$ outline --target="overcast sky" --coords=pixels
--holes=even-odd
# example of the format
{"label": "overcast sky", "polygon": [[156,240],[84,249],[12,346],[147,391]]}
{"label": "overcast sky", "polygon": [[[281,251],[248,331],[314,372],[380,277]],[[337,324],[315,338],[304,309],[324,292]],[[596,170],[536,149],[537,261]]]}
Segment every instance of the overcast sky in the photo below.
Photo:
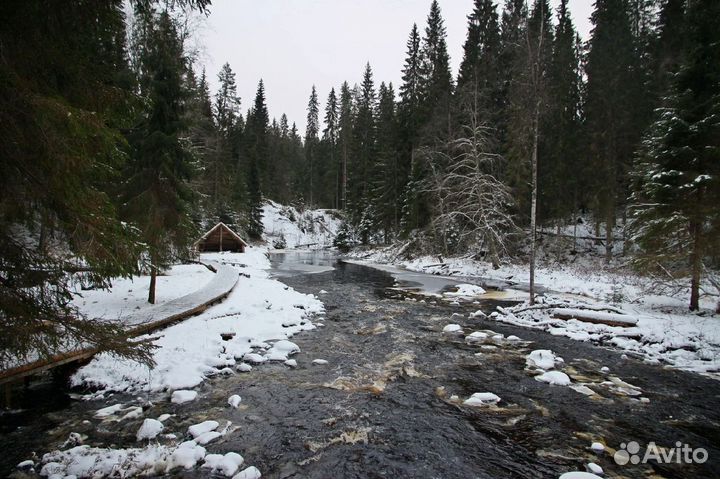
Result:
{"label": "overcast sky", "polygon": [[[210,15],[199,39],[205,48],[200,62],[205,64],[213,93],[217,84],[217,73],[224,62],[229,62],[235,74],[244,115],[253,102],[259,79],[263,79],[271,119],[286,113],[291,123],[296,122],[300,132],[304,134],[307,104],[312,85],[316,86],[321,105],[321,121],[326,100],[332,86],[338,90],[342,82],[360,83],[366,62],[370,62],[377,88],[381,81],[392,82],[397,93],[406,52],[406,43],[413,23],[417,23],[422,34],[432,0],[213,0]],[[467,16],[472,10],[473,0],[439,0],[447,32],[447,40],[453,74],[457,74],[467,30]],[[582,37],[586,40],[590,29],[589,17],[594,0],[569,0],[573,20]],[[554,8],[560,0],[550,0]]]}

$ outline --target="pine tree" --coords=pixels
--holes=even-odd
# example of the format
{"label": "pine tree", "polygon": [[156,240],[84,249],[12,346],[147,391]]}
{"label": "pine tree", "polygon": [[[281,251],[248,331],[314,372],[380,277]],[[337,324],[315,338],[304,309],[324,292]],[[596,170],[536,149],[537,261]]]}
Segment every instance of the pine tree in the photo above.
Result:
{"label": "pine tree", "polygon": [[314,167],[314,163],[316,159],[319,140],[318,136],[319,132],[319,105],[318,98],[315,86],[313,85],[308,103],[307,112],[307,120],[305,138],[305,146],[306,160],[308,167],[309,182],[308,189],[310,207],[313,207],[315,194],[314,191],[317,183],[315,178],[316,174]]}
{"label": "pine tree", "polygon": [[636,134],[637,128],[630,106],[635,104],[640,94],[637,90],[643,86],[637,84],[633,71],[639,61],[635,54],[634,43],[627,12],[625,0],[598,0],[591,18],[593,27],[586,67],[587,81],[587,94],[585,111],[590,158],[593,170],[594,183],[591,187],[594,195],[593,205],[597,221],[605,221],[605,236],[606,260],[610,261],[613,255],[614,233],[617,212],[628,195],[627,173],[638,139]]}
{"label": "pine tree", "polygon": [[129,176],[125,216],[139,226],[148,255],[144,258],[151,275],[148,301],[154,304],[157,273],[187,249],[192,227],[189,216],[189,205],[194,195],[187,185],[193,173],[193,157],[183,139],[187,127],[184,123],[184,105],[189,93],[183,88],[183,77],[188,69],[183,49],[173,22],[168,13],[149,17],[151,24],[148,29],[147,48],[142,59],[146,88],[144,92],[149,109],[142,117],[131,138],[135,150],[129,168]]}
{"label": "pine tree", "polygon": [[690,310],[699,309],[701,279],[704,273],[703,262],[708,255],[716,256],[720,241],[720,158],[720,37],[716,19],[720,17],[720,3],[710,0],[689,1],[685,36],[687,43],[683,62],[655,122],[648,131],[635,168],[636,182],[633,195],[634,239],[643,251],[636,259],[638,265],[664,275],[669,272],[681,277],[690,275]]}

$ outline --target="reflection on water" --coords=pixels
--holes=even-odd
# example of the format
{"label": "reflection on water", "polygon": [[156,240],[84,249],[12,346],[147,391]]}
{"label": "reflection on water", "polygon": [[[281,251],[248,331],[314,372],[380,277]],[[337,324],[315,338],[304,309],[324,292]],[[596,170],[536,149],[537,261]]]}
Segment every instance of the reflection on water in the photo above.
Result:
{"label": "reflection on water", "polygon": [[270,252],[270,259],[272,267],[270,274],[274,277],[289,277],[304,274],[319,273],[332,271],[337,261],[337,256],[336,252],[327,250],[279,250],[276,252]]}

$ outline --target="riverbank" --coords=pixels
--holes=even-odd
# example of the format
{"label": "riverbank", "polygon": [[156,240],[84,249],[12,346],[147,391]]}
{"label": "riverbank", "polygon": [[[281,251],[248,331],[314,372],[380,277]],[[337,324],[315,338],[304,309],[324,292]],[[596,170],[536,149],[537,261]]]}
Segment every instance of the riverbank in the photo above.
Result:
{"label": "riverbank", "polygon": [[[688,291],[677,292],[673,295],[650,293],[651,281],[622,268],[606,266],[598,259],[588,259],[572,264],[557,264],[539,265],[536,271],[536,282],[543,293],[539,299],[541,305],[531,309],[526,301],[519,305],[492,312],[491,319],[498,321],[545,331],[551,334],[613,347],[642,358],[646,361],[704,374],[720,380],[720,315],[714,313],[715,298],[704,298],[702,311],[693,313],[687,310]],[[496,270],[489,263],[461,257],[445,258],[426,256],[408,260],[400,259],[396,247],[352,252],[349,257],[364,264],[388,264],[400,269],[441,276],[473,284],[491,284],[497,287],[525,289],[528,278],[528,266],[520,264],[504,264]],[[617,311],[632,318],[637,323],[630,327],[620,327],[575,320],[560,319],[554,316],[558,308],[571,309],[598,309],[610,312]]]}

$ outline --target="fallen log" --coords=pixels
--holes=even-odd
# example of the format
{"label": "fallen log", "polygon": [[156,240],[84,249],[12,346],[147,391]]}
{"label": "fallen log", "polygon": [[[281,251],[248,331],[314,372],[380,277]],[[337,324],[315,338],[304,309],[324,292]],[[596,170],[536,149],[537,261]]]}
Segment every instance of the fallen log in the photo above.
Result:
{"label": "fallen log", "polygon": [[575,319],[580,321],[598,324],[603,324],[611,326],[626,327],[631,327],[637,325],[638,320],[636,317],[624,314],[611,313],[581,309],[563,308],[557,308],[553,310],[552,316],[555,318],[565,320]]}

